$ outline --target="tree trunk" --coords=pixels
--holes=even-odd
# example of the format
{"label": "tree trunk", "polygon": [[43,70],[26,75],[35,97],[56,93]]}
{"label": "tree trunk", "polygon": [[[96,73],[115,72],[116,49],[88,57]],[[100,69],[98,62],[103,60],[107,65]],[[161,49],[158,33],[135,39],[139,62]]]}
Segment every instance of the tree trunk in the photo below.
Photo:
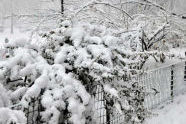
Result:
{"label": "tree trunk", "polygon": [[13,30],[14,25],[13,22],[14,24],[13,15],[14,17],[13,12],[13,1],[11,0],[11,34],[15,33],[14,32],[14,28]]}
{"label": "tree trunk", "polygon": [[61,14],[64,14],[64,0],[61,0]]}

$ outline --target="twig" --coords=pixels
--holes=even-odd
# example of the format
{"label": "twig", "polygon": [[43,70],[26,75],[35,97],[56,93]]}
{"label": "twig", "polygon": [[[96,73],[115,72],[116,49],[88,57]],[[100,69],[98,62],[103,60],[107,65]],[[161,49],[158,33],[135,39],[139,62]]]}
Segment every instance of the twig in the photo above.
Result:
{"label": "twig", "polygon": [[90,6],[99,5],[103,5],[111,7],[124,13],[133,20],[133,17],[124,10],[123,10],[112,5],[108,3],[101,3],[93,2],[95,3],[91,3],[83,7],[78,11],[76,12],[74,17],[80,13],[82,11],[84,11],[82,10]]}

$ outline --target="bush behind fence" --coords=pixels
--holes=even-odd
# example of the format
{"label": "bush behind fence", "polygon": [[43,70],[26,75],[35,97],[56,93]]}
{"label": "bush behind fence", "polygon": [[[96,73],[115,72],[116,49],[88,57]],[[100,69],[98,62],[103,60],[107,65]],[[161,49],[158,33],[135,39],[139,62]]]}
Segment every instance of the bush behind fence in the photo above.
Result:
{"label": "bush behind fence", "polygon": [[[159,105],[165,102],[169,102],[173,101],[175,96],[185,91],[186,91],[186,83],[183,81],[186,80],[186,61],[184,61],[175,64],[149,71],[145,72],[142,74],[137,76],[137,80],[139,84],[143,87],[145,92],[146,92],[145,96],[144,105],[145,108],[150,111],[155,108]],[[111,112],[110,111],[107,107],[107,102],[105,98],[105,94],[103,86],[100,84],[94,84],[96,85],[89,86],[89,89],[93,91],[92,92],[91,94],[94,102],[94,117],[96,121],[97,124],[123,124],[124,122],[124,115],[119,113],[115,110]],[[30,103],[29,108],[24,109],[27,119],[27,124],[40,124],[45,123],[41,121],[41,112],[44,110],[41,105],[41,97],[37,97],[39,98],[33,98]],[[14,106],[10,108],[14,109],[18,110],[23,109],[20,105]],[[64,123],[60,123],[62,124],[66,124],[65,121]]]}

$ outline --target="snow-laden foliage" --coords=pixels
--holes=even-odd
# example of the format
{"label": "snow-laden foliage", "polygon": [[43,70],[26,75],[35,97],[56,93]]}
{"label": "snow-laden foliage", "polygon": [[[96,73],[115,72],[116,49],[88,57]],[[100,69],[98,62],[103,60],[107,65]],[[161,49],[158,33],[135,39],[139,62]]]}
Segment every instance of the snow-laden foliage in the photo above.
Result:
{"label": "snow-laden foliage", "polygon": [[13,104],[21,104],[23,108],[28,108],[33,98],[41,97],[41,105],[42,107],[41,120],[52,124],[66,121],[69,123],[79,123],[80,124],[93,122],[94,120],[93,113],[94,115],[93,105],[91,97],[93,90],[89,87],[98,84],[104,86],[104,91],[107,95],[105,96],[108,104],[107,107],[111,111],[116,108],[121,113],[125,114],[126,121],[131,122],[141,122],[144,118],[144,110],[142,104],[144,97],[142,88],[138,87],[137,83],[133,79],[134,75],[138,73],[136,65],[146,57],[138,53],[140,49],[136,47],[131,49],[131,44],[127,38],[129,35],[124,35],[116,34],[115,30],[101,26],[88,24],[79,25],[72,27],[69,22],[62,22],[60,28],[42,35],[46,42],[42,42],[38,48],[30,42],[7,42],[5,46],[8,52],[6,56],[8,58],[0,62],[1,71],[1,81],[10,92],[9,96]]}
{"label": "snow-laden foliage", "polygon": [[[56,29],[42,34],[43,40],[34,44],[31,42],[34,37],[34,32],[38,32],[42,25],[46,21],[58,19],[60,14],[52,11],[50,16],[49,11],[44,11],[48,14],[41,16],[45,17],[39,24],[37,28],[32,32],[29,40],[19,40],[12,42],[6,43],[5,47],[8,52],[5,60],[0,61],[0,79],[1,83],[0,88],[0,107],[6,107],[18,104],[22,106],[23,110],[27,110],[34,99],[40,98],[37,107],[41,108],[41,116],[36,117],[44,123],[54,124],[63,123],[86,124],[93,124],[97,121],[94,117],[94,103],[91,96],[96,92],[94,86],[98,85],[103,88],[104,96],[106,103],[105,107],[111,116],[116,111],[121,114],[124,114],[126,123],[142,123],[145,117],[145,110],[143,104],[145,94],[142,87],[140,87],[135,77],[141,72],[147,60],[151,57],[157,62],[165,62],[167,57],[172,57],[169,52],[170,48],[174,48],[184,44],[183,39],[185,37],[182,30],[183,26],[171,17],[173,14],[166,10],[167,0],[163,2],[159,1],[155,2],[151,0],[121,1],[123,0],[96,0],[76,1],[70,0],[68,5],[65,2],[65,10],[62,17],[59,22],[60,26]],[[9,109],[10,108],[0,108],[0,113],[7,113],[0,116],[2,123],[25,123],[25,117],[22,112]],[[64,21],[64,18],[67,18],[72,21]],[[34,20],[32,16],[31,22]],[[19,116],[23,116],[22,120]]]}
{"label": "snow-laden foliage", "polygon": [[[30,105],[28,105],[32,98],[37,98],[42,92],[40,91],[44,90],[42,97],[41,103],[45,110],[42,114],[42,119],[50,123],[58,123],[58,119],[60,115],[60,111],[67,109],[72,115],[70,119],[73,123],[77,122],[81,123],[85,123],[85,116],[83,114],[86,110],[90,101],[90,95],[86,91],[84,87],[81,82],[73,78],[73,75],[65,73],[64,65],[57,64],[49,65],[46,60],[42,57],[36,49],[27,47],[28,46],[32,46],[28,43],[20,44],[13,43],[9,43],[6,47],[12,51],[12,53],[6,61],[1,61],[1,68],[2,66],[1,75],[1,80],[8,88],[12,90],[12,94],[11,94],[13,102],[20,102],[19,100],[21,99],[21,105],[26,108]],[[74,112],[74,108],[79,108],[77,109]]]}
{"label": "snow-laden foliage", "polygon": [[[61,122],[85,124],[86,123],[95,123],[93,101],[91,96],[95,91],[91,88],[95,85],[102,85],[105,93],[104,99],[105,97],[107,103],[106,107],[110,112],[110,114],[116,110],[121,114],[125,114],[125,121],[128,123],[141,123],[145,117],[145,112],[143,104],[145,94],[142,87],[139,86],[135,79],[135,77],[140,71],[150,56],[154,58],[158,62],[164,62],[166,58],[170,54],[161,51],[169,51],[169,47],[160,47],[166,38],[168,33],[163,31],[168,25],[166,19],[156,18],[150,18],[148,23],[145,24],[147,16],[143,15],[139,15],[133,20],[129,26],[130,30],[125,31],[117,29],[113,29],[98,25],[87,23],[73,24],[69,21],[64,21],[60,22],[60,27],[47,33],[42,33],[43,40],[34,45],[30,40],[26,41],[18,41],[6,43],[5,48],[10,52],[6,54],[7,59],[0,62],[0,78],[2,83],[9,91],[10,103],[17,104],[17,103],[21,104],[23,108],[28,108],[33,99],[36,98],[41,97],[41,108],[42,106],[41,120],[50,124],[56,124]],[[157,42],[161,42],[159,46],[155,47]],[[167,42],[169,46],[171,43]]]}
{"label": "snow-laden foliage", "polygon": [[12,110],[8,108],[0,108],[0,123],[3,124],[25,124],[26,123],[26,119],[25,115],[22,111]]}
{"label": "snow-laden foliage", "polygon": [[[164,34],[158,34],[156,38],[156,34],[164,25],[164,20],[158,20],[157,24],[152,25],[150,21],[148,27],[142,23],[135,25],[137,19],[133,21],[133,25],[138,28],[135,30],[127,32],[121,32],[120,30],[116,30],[104,27],[104,26],[88,24],[81,24],[72,26],[69,22],[65,21],[61,23],[61,27],[48,33],[41,35],[46,39],[45,43],[41,45],[42,52],[42,56],[47,59],[47,62],[52,65],[55,64],[61,64],[65,66],[66,73],[73,73],[74,77],[82,83],[91,95],[93,91],[89,88],[97,83],[98,83],[104,86],[104,90],[106,93],[107,109],[113,112],[115,108],[120,112],[125,114],[126,122],[142,122],[145,116],[144,111],[143,105],[144,95],[143,88],[138,86],[138,82],[135,81],[135,77],[138,73],[140,69],[142,69],[147,59],[151,56],[158,62],[164,62],[166,58],[171,54],[162,52],[165,49],[163,48],[158,51],[151,46],[145,49],[144,50],[143,42],[146,45],[154,45],[154,42],[151,42],[151,37],[158,39],[156,42],[160,42],[164,39]],[[144,36],[144,32],[148,33],[148,36]],[[148,30],[153,31],[149,33]]]}
{"label": "snow-laden foliage", "polygon": [[[104,89],[107,94],[108,92],[107,101],[109,109],[118,109],[126,114],[126,121],[142,121],[144,117],[144,112],[142,104],[144,96],[142,88],[138,87],[137,83],[133,79],[134,76],[143,65],[143,63],[149,55],[155,56],[160,54],[154,52],[140,53],[142,50],[140,40],[140,31],[136,31],[136,33],[116,34],[117,30],[108,29],[102,26],[86,24],[76,26],[72,27],[65,22],[62,22],[62,27],[51,32],[43,35],[46,40],[45,44],[41,45],[41,47],[43,50],[43,56],[47,59],[49,64],[61,64],[65,65],[66,72],[74,74],[75,78],[79,80],[86,86],[95,85],[97,82],[104,85]],[[135,45],[133,38],[136,39],[136,46],[132,47]],[[88,90],[90,94],[92,90]]]}
{"label": "snow-laden foliage", "polygon": [[0,84],[0,107],[7,107],[11,105],[11,103],[8,91],[6,90],[2,84]]}

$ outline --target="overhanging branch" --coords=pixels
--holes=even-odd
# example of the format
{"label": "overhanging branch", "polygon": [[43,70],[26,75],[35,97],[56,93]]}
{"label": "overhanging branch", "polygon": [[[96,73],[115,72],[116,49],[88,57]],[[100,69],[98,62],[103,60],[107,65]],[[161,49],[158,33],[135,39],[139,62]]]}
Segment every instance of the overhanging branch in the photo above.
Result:
{"label": "overhanging branch", "polygon": [[75,13],[75,17],[77,15],[86,8],[91,6],[98,5],[103,5],[111,7],[122,12],[128,16],[129,18],[133,20],[133,17],[124,10],[121,9],[115,6],[108,3],[101,3],[93,2],[95,3],[91,3],[83,7],[78,11]]}

